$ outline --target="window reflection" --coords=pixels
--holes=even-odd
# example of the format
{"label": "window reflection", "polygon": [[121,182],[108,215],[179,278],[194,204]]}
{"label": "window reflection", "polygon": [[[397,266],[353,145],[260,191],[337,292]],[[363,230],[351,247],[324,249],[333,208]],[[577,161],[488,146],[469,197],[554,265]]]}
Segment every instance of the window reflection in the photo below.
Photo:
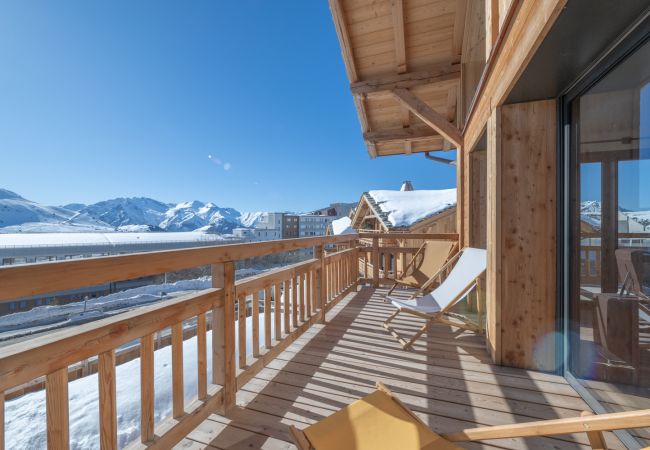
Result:
{"label": "window reflection", "polygon": [[[569,315],[571,325],[569,370],[608,411],[617,411],[650,407],[650,85],[650,46],[646,43],[572,104],[572,150],[578,159],[573,187],[574,197],[572,290]],[[650,445],[650,430],[632,430],[642,445]]]}

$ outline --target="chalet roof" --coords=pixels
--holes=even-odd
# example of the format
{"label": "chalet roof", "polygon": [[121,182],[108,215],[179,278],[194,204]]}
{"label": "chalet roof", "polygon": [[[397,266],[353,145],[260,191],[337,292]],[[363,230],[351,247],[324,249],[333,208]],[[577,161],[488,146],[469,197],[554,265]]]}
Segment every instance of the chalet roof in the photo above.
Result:
{"label": "chalet roof", "polygon": [[[330,6],[359,117],[369,153],[372,157],[406,153],[454,149],[459,139],[459,131],[449,123],[457,123],[457,100],[459,95],[460,61],[465,15],[465,3],[454,0],[420,0],[416,1],[394,0],[330,0]],[[438,128],[428,125],[431,120],[438,123]]]}
{"label": "chalet roof", "polygon": [[363,197],[373,211],[375,215],[388,230],[400,230],[410,228],[456,206],[456,189],[449,189],[445,190],[422,190],[406,191],[384,190],[375,190],[363,193]]}

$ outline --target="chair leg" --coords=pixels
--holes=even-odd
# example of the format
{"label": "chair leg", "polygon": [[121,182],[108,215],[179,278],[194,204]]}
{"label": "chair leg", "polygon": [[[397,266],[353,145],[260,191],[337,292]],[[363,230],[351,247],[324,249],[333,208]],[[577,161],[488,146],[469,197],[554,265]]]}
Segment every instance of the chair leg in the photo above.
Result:
{"label": "chair leg", "polygon": [[414,336],[404,345],[404,349],[410,349],[415,341],[431,326],[433,322],[432,319],[427,319],[426,323],[422,326]]}
{"label": "chair leg", "polygon": [[384,321],[384,327],[387,327],[390,322],[394,319],[396,318],[396,316],[401,312],[398,308],[391,316]]}
{"label": "chair leg", "polygon": [[394,283],[393,285],[388,292],[387,291],[386,297],[390,295],[391,295],[391,294],[398,285],[398,283]]}

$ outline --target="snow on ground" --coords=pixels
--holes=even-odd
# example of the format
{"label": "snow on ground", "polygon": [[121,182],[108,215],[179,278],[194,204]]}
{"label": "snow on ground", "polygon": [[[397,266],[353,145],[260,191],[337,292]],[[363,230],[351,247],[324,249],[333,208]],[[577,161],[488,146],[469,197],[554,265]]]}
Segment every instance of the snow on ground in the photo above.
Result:
{"label": "snow on ground", "polygon": [[133,243],[183,242],[191,242],[224,241],[223,236],[211,234],[206,234],[199,232],[161,232],[127,233],[114,232],[112,233],[40,233],[26,234],[22,233],[8,234],[0,234],[0,247],[5,246],[11,247],[16,246],[61,245],[95,245],[99,244],[103,245]]}
{"label": "snow on ground", "polygon": [[332,231],[334,235],[356,234],[356,231],[351,226],[352,220],[348,217],[342,217],[331,222]]}
{"label": "snow on ground", "polygon": [[419,190],[409,191],[377,190],[369,191],[369,195],[373,198],[383,212],[387,213],[389,222],[396,227],[407,227],[425,218],[442,212],[456,205],[457,198],[456,189],[448,189],[446,190]]}
{"label": "snow on ground", "polygon": [[[43,449],[47,448],[45,390],[25,395],[5,402],[5,429],[6,449]],[[98,375],[94,375],[71,381],[69,386],[70,436],[72,449],[99,448],[99,434]],[[119,447],[122,448],[140,437],[140,360],[136,359],[116,367],[116,379],[118,435]],[[154,361],[155,423],[171,416],[172,410],[171,346],[155,351]],[[197,338],[193,337],[183,342],[184,390],[186,402],[197,396]],[[247,354],[252,353],[252,318],[247,316]],[[208,380],[211,380],[211,332],[208,332],[207,341],[208,365]],[[260,335],[264,336],[264,320],[260,320]],[[237,342],[235,346],[237,361],[237,351],[238,347]]]}
{"label": "snow on ground", "polygon": [[96,320],[110,315],[118,311],[174,297],[190,291],[207,289],[211,287],[211,280],[209,276],[191,280],[182,280],[178,282],[144,286],[90,299],[85,302],[81,301],[62,305],[50,305],[36,307],[28,311],[14,313],[0,317],[0,341],[45,331],[51,329],[64,327],[91,320]]}

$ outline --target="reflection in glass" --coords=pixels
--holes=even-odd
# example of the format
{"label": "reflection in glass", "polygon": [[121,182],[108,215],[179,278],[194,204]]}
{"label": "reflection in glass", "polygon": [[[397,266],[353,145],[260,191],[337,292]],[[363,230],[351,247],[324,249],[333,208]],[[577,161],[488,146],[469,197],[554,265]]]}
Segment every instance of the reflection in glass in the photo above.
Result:
{"label": "reflection in glass", "polygon": [[[573,240],[571,276],[569,370],[608,411],[650,408],[650,86],[650,45],[646,43],[586,92],[571,103],[572,149],[576,162],[573,174]],[[650,445],[650,429],[631,431],[641,445]]]}

